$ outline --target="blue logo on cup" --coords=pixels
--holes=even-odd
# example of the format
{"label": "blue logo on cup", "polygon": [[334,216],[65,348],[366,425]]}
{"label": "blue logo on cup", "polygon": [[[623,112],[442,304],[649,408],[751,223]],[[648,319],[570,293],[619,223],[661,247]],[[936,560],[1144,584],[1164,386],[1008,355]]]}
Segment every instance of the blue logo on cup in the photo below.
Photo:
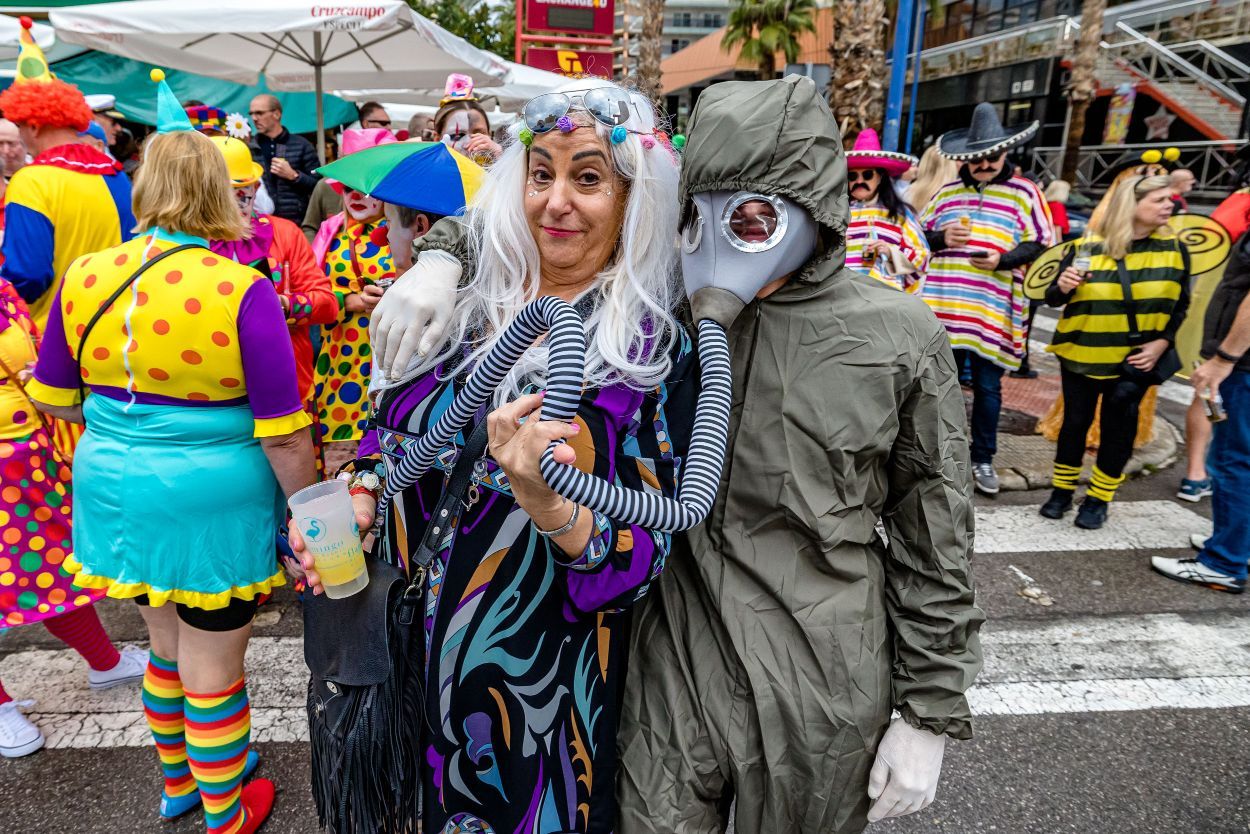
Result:
{"label": "blue logo on cup", "polygon": [[325,528],[319,520],[314,518],[307,521],[305,531],[305,535],[308,540],[314,542],[320,541],[325,536]]}

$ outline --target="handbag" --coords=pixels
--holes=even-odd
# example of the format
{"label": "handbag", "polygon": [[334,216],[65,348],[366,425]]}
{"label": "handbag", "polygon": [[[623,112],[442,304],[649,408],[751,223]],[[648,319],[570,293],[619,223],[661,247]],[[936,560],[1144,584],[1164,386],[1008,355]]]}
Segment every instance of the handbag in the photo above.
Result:
{"label": "handbag", "polygon": [[[1133,366],[1125,360],[1120,366],[1120,377],[1147,386],[1159,385],[1165,382],[1181,369],[1182,363],[1175,346],[1170,344],[1150,371],[1144,371]],[[1136,303],[1132,293],[1132,285],[1122,258],[1115,261],[1126,310],[1129,343],[1134,349],[1130,352],[1130,356],[1146,341],[1138,326],[1136,311]]]}
{"label": "handbag", "polygon": [[[195,248],[205,248],[198,244],[187,243],[179,245],[162,252],[144,263],[119,286],[113,292],[99,307],[89,320],[80,338],[76,355],[77,366],[81,369],[84,349],[88,338],[93,329],[103,314],[113,305],[126,289],[130,287],[149,269],[164,259],[176,253]],[[80,373],[79,382],[79,403],[85,402],[86,392]]]}
{"label": "handbag", "polygon": [[424,709],[421,606],[427,568],[448,533],[435,519],[451,518],[471,484],[474,464],[484,453],[488,439],[485,419],[473,430],[455,462],[449,482],[432,513],[431,520],[409,560],[411,579],[397,567],[377,558],[368,558],[369,586],[344,600],[306,594],[304,600],[304,655],[311,674],[307,702],[311,748],[312,791],[321,826],[334,834],[416,834],[419,816]]}

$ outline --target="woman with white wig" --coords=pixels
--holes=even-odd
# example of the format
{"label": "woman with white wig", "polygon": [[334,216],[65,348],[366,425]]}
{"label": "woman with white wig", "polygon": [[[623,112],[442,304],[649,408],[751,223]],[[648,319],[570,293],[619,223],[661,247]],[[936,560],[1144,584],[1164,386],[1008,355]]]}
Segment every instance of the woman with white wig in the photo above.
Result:
{"label": "woman with white wig", "polygon": [[[563,498],[539,474],[540,456],[552,441],[564,439],[555,459],[631,489],[673,496],[691,430],[697,375],[690,341],[673,314],[682,297],[676,275],[679,163],[647,100],[606,81],[584,79],[533,100],[464,220],[445,220],[415,246],[423,258],[438,257],[433,247],[451,249],[471,265],[456,301],[447,343],[416,358],[400,381],[385,385],[376,409],[376,429],[361,444],[362,457],[345,467],[362,530],[370,527],[382,481],[414,439],[430,430],[474,369],[531,300],[554,295],[573,305],[583,319],[587,342],[583,396],[572,424],[542,419],[548,355],[542,339],[529,349],[474,420],[440,454],[434,468],[398,496],[387,513],[378,546],[382,557],[407,566],[418,542],[437,541],[423,590],[424,641],[417,640],[424,665],[423,824],[424,832],[611,832],[615,822],[616,730],[631,607],[663,569],[670,535],[617,521]],[[443,517],[449,477],[459,457],[475,461],[467,494]]]}

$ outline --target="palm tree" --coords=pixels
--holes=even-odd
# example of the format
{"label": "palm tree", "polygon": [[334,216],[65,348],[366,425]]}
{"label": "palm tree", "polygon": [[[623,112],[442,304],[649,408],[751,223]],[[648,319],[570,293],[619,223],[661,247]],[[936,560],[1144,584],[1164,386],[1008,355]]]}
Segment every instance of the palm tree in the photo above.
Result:
{"label": "palm tree", "polygon": [[1076,183],[1080,149],[1085,128],[1087,110],[1097,93],[1095,70],[1100,49],[1106,0],[1083,0],[1081,14],[1081,25],[1071,66],[1070,81],[1066,94],[1069,101],[1069,119],[1060,178],[1072,184]]}
{"label": "palm tree", "polygon": [[845,140],[849,141],[866,127],[880,128],[884,117],[885,87],[887,83],[885,37],[888,21],[886,0],[839,0],[834,4],[833,39],[829,47],[831,75],[828,97],[832,111]]}
{"label": "palm tree", "polygon": [[642,20],[638,51],[635,82],[640,92],[648,96],[658,109],[662,109],[661,93],[662,87],[661,58],[661,45],[663,32],[665,4],[664,0],[640,0]]}
{"label": "palm tree", "polygon": [[776,54],[782,52],[787,63],[796,62],[799,51],[799,36],[805,32],[815,32],[814,16],[816,9],[815,0],[739,0],[738,5],[732,10],[721,46],[726,51],[737,45],[741,45],[741,57],[758,65],[761,79],[772,79],[776,77]]}

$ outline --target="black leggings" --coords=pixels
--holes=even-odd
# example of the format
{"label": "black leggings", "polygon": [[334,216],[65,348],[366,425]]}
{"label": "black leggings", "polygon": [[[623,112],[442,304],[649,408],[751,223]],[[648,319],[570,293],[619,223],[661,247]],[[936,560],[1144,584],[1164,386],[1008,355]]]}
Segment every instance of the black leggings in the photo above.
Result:
{"label": "black leggings", "polygon": [[[176,614],[181,621],[192,627],[203,631],[216,632],[234,631],[251,623],[256,613],[259,603],[255,598],[248,600],[233,598],[225,608],[207,610],[175,602]],[[149,606],[151,602],[145,593],[134,598],[138,605]]]}
{"label": "black leggings", "polygon": [[1058,436],[1055,463],[1080,468],[1085,453],[1087,433],[1092,424],[1100,393],[1102,397],[1100,424],[1101,436],[1096,462],[1097,468],[1111,478],[1118,478],[1131,457],[1138,423],[1139,405],[1149,387],[1123,378],[1096,379],[1061,368],[1062,391],[1064,399],[1063,423]]}

